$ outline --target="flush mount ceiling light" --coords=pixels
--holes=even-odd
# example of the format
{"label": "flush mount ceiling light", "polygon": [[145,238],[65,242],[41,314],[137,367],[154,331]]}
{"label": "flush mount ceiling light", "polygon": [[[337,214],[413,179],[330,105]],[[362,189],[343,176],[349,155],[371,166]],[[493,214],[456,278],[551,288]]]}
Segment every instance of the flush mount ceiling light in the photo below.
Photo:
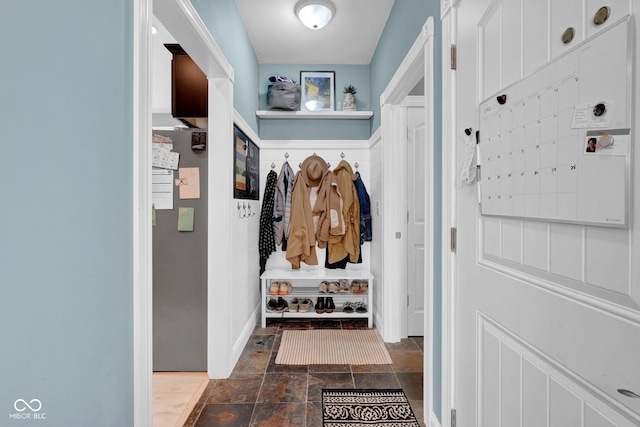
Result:
{"label": "flush mount ceiling light", "polygon": [[303,24],[310,29],[319,29],[324,27],[332,18],[335,14],[335,6],[328,0],[302,0],[297,3],[295,7],[295,13]]}

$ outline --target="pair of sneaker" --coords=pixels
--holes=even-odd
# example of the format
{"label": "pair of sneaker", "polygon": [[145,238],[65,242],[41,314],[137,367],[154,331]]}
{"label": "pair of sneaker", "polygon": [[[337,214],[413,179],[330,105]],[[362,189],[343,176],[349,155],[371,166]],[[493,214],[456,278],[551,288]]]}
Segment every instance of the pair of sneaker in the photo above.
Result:
{"label": "pair of sneaker", "polygon": [[294,297],[289,306],[289,312],[299,312],[303,313],[305,312],[309,312],[313,306],[313,302],[308,298],[304,298],[300,299]]}
{"label": "pair of sneaker", "polygon": [[340,292],[340,286],[338,282],[332,282],[322,281],[319,286],[319,292],[322,293],[336,293]]}
{"label": "pair of sneaker", "polygon": [[317,314],[331,313],[336,309],[335,304],[332,297],[318,297],[317,301],[315,305],[315,310]]}
{"label": "pair of sneaker", "polygon": [[291,284],[288,282],[272,282],[270,286],[269,293],[272,295],[286,295],[290,293],[292,288]]}
{"label": "pair of sneaker", "polygon": [[368,289],[368,281],[361,281],[353,280],[351,285],[352,293],[356,294],[361,293],[367,293]]}
{"label": "pair of sneaker", "polygon": [[286,300],[285,301],[282,297],[278,297],[278,299],[271,298],[267,304],[267,310],[271,312],[280,313],[285,311],[289,306]]}

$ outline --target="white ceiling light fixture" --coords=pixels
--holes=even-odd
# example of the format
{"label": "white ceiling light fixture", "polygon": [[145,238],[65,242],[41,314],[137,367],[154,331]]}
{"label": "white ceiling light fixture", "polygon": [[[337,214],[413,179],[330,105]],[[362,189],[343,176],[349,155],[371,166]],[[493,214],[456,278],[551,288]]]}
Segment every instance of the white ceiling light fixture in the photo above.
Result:
{"label": "white ceiling light fixture", "polygon": [[320,29],[327,25],[335,14],[335,7],[331,1],[327,0],[303,0],[296,3],[295,10],[296,15],[305,26],[311,29]]}

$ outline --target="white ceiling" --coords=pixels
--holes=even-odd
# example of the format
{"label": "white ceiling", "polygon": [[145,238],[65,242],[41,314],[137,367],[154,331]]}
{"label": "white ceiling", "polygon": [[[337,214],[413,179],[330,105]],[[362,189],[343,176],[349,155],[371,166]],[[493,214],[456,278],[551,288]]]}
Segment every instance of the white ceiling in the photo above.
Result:
{"label": "white ceiling", "polygon": [[336,12],[334,17],[324,28],[317,30],[308,29],[297,18],[294,11],[297,0],[235,0],[238,7],[259,63],[268,64],[369,64],[395,0],[330,0],[335,4]]}

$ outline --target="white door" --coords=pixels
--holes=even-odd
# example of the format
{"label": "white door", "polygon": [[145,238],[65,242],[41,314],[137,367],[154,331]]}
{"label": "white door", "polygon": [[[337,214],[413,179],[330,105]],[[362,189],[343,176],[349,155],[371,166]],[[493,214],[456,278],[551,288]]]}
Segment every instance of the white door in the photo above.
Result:
{"label": "white door", "polygon": [[[640,425],[640,399],[622,395],[619,388],[640,394],[640,234],[640,175],[635,171],[633,229],[623,229],[480,215],[477,186],[456,183],[455,220],[457,239],[455,298],[455,388],[454,403],[458,426],[509,427],[603,427]],[[456,171],[458,176],[463,164],[463,130],[468,127],[479,128],[479,103],[502,94],[513,95],[508,86],[534,73],[588,37],[604,31],[633,9],[640,10],[640,1],[620,2],[610,8],[611,18],[599,28],[593,24],[593,17],[602,4],[587,0],[547,1],[531,0],[460,0],[450,17],[456,26],[457,62],[453,123],[457,125],[453,142],[457,147]],[[638,126],[640,98],[636,88],[633,98],[636,110],[630,117],[631,130]],[[575,27],[575,40],[568,45],[562,45],[561,36],[567,27]],[[481,149],[485,143],[483,135],[508,129],[509,124],[498,123],[496,129],[480,129]],[[630,163],[640,165],[640,150],[636,148]],[[443,426],[449,426],[448,413],[443,420]],[[551,72],[565,73],[566,68]],[[634,34],[635,46],[640,46]],[[564,130],[574,132],[568,125]]]}
{"label": "white door", "polygon": [[407,336],[424,336],[424,321],[425,263],[427,259],[425,252],[425,207],[426,169],[424,161],[425,157],[426,141],[425,112],[424,107],[408,107],[407,112],[408,142],[407,147],[407,203],[408,207],[407,218],[408,224],[407,229]]}

